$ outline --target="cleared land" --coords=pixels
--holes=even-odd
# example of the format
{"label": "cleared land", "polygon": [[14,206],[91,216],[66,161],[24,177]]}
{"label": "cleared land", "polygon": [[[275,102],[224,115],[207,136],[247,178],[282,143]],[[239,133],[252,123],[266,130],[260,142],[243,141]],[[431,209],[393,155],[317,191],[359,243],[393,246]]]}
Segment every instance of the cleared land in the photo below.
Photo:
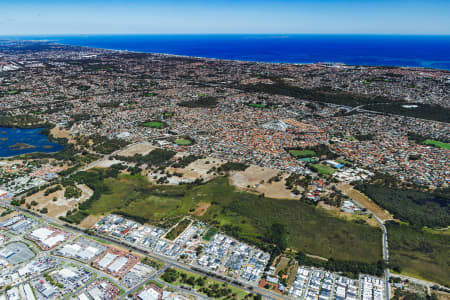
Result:
{"label": "cleared land", "polygon": [[383,221],[392,220],[394,219],[392,215],[367,197],[367,196],[356,190],[351,185],[347,184],[340,184],[336,186],[340,191],[372,212],[372,213]]}
{"label": "cleared land", "polygon": [[241,171],[233,172],[230,177],[230,183],[240,189],[253,192],[257,192],[259,194],[263,194],[267,197],[279,199],[298,199],[298,196],[293,195],[290,190],[286,188],[284,179],[289,175],[283,176],[280,181],[276,182],[269,183],[269,180],[274,177],[277,176],[280,171],[278,170],[251,165],[245,171]]}
{"label": "cleared land", "polygon": [[205,214],[210,206],[211,206],[211,203],[203,202],[199,202],[196,207],[194,213],[193,211],[193,215],[197,216],[201,216]]}
{"label": "cleared land", "polygon": [[[52,193],[48,195],[44,195],[46,190],[41,191],[26,198],[26,203],[30,203],[34,201],[38,204],[32,208],[39,210],[47,207],[48,211],[47,216],[58,218],[56,217],[65,216],[67,211],[76,208],[78,203],[80,203],[86,200],[92,196],[93,192],[90,188],[85,185],[76,185],[82,192],[81,197],[77,198],[67,199],[64,197],[65,189],[60,190]],[[55,197],[57,201],[53,201]],[[25,207],[26,204],[22,205]]]}
{"label": "cleared land", "polygon": [[173,167],[166,168],[166,171],[170,173],[175,173],[182,174],[182,178],[193,181],[197,179],[202,178],[207,181],[212,179],[216,177],[212,172],[208,173],[209,170],[214,167],[217,168],[226,162],[220,159],[210,158],[203,158],[195,161],[190,164],[184,168],[171,168]]}
{"label": "cleared land", "polygon": [[130,157],[135,155],[136,154],[146,155],[147,154],[151,151],[155,149],[154,145],[153,147],[149,142],[143,142],[131,146],[128,148],[120,152],[120,155],[123,156]]}
{"label": "cleared land", "polygon": [[75,143],[75,141],[70,131],[67,131],[62,129],[57,126],[53,127],[50,132],[55,138],[65,138],[67,139],[69,143]]}

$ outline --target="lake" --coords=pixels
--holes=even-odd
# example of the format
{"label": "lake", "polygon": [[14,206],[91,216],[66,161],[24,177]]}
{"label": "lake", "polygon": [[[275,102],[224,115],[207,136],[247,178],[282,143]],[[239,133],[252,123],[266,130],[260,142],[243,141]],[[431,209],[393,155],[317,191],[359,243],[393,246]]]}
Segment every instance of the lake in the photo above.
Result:
{"label": "lake", "polygon": [[53,153],[61,150],[65,147],[60,144],[50,141],[47,136],[41,133],[44,128],[23,129],[15,128],[8,128],[0,127],[0,157],[8,157],[30,153],[36,152],[47,153]]}

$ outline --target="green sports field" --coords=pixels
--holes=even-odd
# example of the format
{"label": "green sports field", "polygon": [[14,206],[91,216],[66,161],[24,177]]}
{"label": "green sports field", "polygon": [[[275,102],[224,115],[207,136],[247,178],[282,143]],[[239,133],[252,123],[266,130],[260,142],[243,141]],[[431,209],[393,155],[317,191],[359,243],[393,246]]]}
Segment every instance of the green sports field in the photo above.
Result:
{"label": "green sports field", "polygon": [[192,141],[187,139],[181,138],[183,139],[177,139],[176,138],[175,143],[180,146],[191,145],[192,143]]}
{"label": "green sports field", "polygon": [[295,157],[296,158],[303,158],[316,156],[316,153],[312,150],[289,150],[289,153]]}
{"label": "green sports field", "polygon": [[148,121],[150,122],[146,122],[141,125],[145,127],[161,129],[166,127],[166,124],[162,122],[156,121]]}
{"label": "green sports field", "polygon": [[434,140],[428,139],[424,141],[424,144],[429,145],[431,145],[440,148],[450,150],[450,143],[446,143]]}

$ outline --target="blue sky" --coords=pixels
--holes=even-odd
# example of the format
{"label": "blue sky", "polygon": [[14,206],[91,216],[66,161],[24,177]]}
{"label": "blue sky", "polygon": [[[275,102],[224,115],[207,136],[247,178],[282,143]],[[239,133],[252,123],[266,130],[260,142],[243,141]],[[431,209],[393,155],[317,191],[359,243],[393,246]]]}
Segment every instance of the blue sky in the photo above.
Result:
{"label": "blue sky", "polygon": [[357,33],[380,34],[450,34],[450,0],[358,0],[262,0],[258,1],[246,0],[210,1],[198,0],[191,1],[183,0],[146,0],[77,0],[0,0],[0,35],[94,34],[155,33]]}

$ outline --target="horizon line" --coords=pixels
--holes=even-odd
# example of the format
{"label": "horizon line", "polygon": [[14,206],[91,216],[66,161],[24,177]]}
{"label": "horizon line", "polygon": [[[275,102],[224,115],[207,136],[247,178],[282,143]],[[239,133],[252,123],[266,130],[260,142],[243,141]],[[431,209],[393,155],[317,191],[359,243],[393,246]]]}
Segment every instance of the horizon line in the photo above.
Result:
{"label": "horizon line", "polygon": [[113,36],[128,35],[186,35],[184,36],[193,35],[331,35],[342,36],[346,35],[361,36],[433,36],[450,37],[450,33],[448,34],[418,34],[396,33],[282,33],[284,32],[276,33],[263,33],[265,32],[257,33],[210,33],[206,32],[202,33],[183,33],[178,33],[47,33],[32,33],[28,34],[24,33],[16,34],[1,34],[0,32],[0,37],[11,37],[18,36],[16,37],[37,36],[88,36],[109,35]]}

